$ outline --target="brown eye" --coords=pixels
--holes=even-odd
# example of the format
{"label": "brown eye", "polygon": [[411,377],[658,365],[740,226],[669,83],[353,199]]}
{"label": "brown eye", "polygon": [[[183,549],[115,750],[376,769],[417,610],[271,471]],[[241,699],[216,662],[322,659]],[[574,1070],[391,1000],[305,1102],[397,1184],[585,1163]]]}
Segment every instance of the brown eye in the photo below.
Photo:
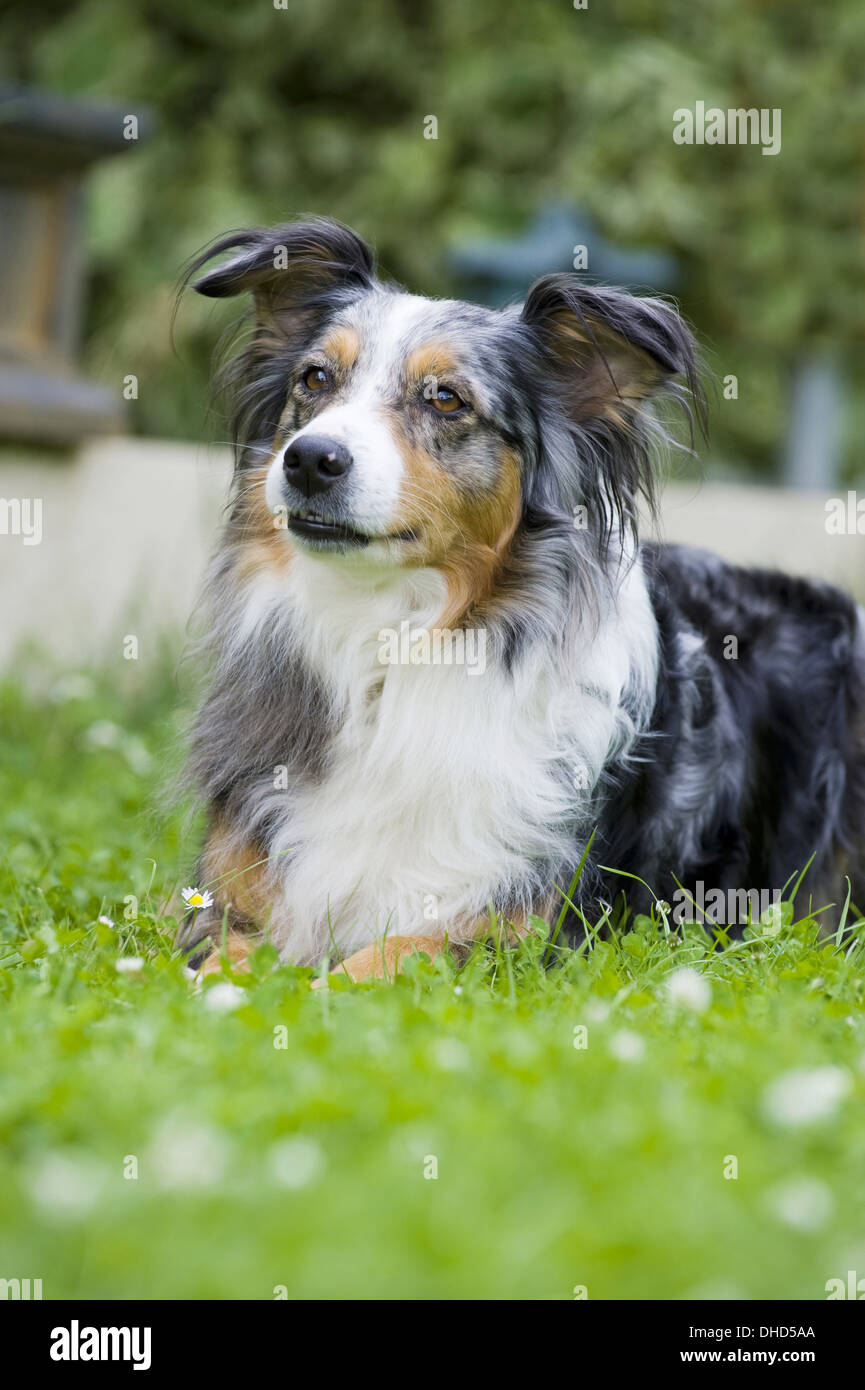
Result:
{"label": "brown eye", "polygon": [[304,385],[311,391],[319,391],[328,387],[330,383],[329,375],[323,368],[317,367],[312,367],[307,369],[303,377]]}
{"label": "brown eye", "polygon": [[430,397],[430,403],[439,413],[453,413],[463,408],[465,403],[453,390],[444,386],[438,386],[436,390]]}

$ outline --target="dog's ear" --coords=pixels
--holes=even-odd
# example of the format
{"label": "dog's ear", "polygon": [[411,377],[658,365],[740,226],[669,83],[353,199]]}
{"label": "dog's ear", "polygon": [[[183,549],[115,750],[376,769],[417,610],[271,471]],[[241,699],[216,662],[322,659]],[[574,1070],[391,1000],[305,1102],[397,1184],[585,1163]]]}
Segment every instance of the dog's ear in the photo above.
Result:
{"label": "dog's ear", "polygon": [[189,265],[180,290],[191,282],[195,290],[208,297],[223,298],[249,293],[254,303],[254,330],[233,354],[231,336],[225,336],[222,346],[223,362],[215,377],[215,394],[227,398],[239,466],[247,460],[247,445],[268,446],[275,436],[285,404],[293,357],[304,352],[306,343],[326,319],[340,290],[369,288],[375,281],[372,251],[352,230],[331,219],[311,218],[297,223],[230,233],[207,248]]}
{"label": "dog's ear", "polygon": [[317,297],[341,286],[369,287],[374,280],[374,259],[369,247],[350,229],[337,221],[325,218],[314,218],[301,222],[231,233],[212,245],[189,268],[188,280],[215,258],[229,252],[234,253],[192,283],[199,294],[222,299],[251,291],[260,317],[265,317],[295,303]]}
{"label": "dog's ear", "polygon": [[[584,537],[577,529],[570,534],[578,541],[594,541],[602,557],[613,538],[637,538],[642,501],[650,515],[656,512],[656,480],[652,440],[673,440],[646,407],[651,399],[666,394],[685,410],[693,440],[695,419],[705,433],[705,398],[699,378],[696,345],[692,334],[676,312],[661,300],[634,297],[621,291],[583,286],[575,275],[548,275],[532,285],[522,310],[522,325],[528,328],[553,412],[547,415],[547,430],[564,423],[573,447],[562,449],[553,445],[533,477],[527,499],[535,514],[568,519],[576,504],[585,507],[590,526]],[[556,456],[556,467],[543,466],[546,458]]]}
{"label": "dog's ear", "polygon": [[537,281],[530,289],[522,311],[522,320],[532,331],[544,362],[559,383],[570,415],[580,425],[595,420],[628,427],[644,401],[664,390],[678,376],[682,377],[699,411],[702,398],[697,373],[696,345],[693,336],[678,314],[661,300],[635,297],[617,290],[586,287],[574,275],[552,274]]}

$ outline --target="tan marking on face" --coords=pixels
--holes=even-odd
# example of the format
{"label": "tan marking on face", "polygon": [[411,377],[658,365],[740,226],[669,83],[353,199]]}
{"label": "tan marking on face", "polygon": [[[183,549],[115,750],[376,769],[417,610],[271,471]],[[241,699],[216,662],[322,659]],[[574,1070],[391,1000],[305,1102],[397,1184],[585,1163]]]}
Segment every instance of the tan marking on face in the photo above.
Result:
{"label": "tan marking on face", "polygon": [[455,360],[445,348],[437,346],[423,346],[413,351],[406,360],[404,370],[409,380],[417,379],[424,380],[428,377],[442,377],[457,370]]}
{"label": "tan marking on face", "polygon": [[262,570],[275,569],[287,576],[294,558],[294,550],[286,529],[275,524],[278,519],[271,512],[266,501],[265,486],[267,475],[273,459],[282,446],[278,443],[273,455],[267,461],[248,470],[240,478],[238,495],[233,514],[235,543],[239,546],[234,572],[242,579],[254,579]]}
{"label": "tan marking on face", "polygon": [[324,340],[321,346],[323,353],[329,357],[345,370],[350,370],[356,362],[360,352],[360,339],[355,330],[349,327],[338,327]]}
{"label": "tan marking on face", "polygon": [[406,469],[400,508],[400,524],[413,529],[423,541],[417,563],[439,567],[447,579],[448,603],[438,622],[445,627],[456,626],[469,609],[490,596],[497,571],[518,524],[521,512],[521,479],[517,455],[502,444],[499,454],[499,475],[496,487],[479,498],[466,496],[452,475],[425,451],[397,433],[397,439]]}

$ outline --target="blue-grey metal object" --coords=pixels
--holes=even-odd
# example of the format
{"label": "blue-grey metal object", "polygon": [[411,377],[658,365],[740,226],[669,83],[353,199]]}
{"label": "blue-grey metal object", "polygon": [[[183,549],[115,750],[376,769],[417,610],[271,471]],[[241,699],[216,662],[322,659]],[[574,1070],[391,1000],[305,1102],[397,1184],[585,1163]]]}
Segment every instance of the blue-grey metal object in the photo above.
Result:
{"label": "blue-grey metal object", "polygon": [[105,156],[128,149],[131,142],[124,134],[124,121],[128,114],[135,114],[138,123],[137,140],[147,139],[153,124],[151,113],[136,106],[133,110],[85,104],[32,89],[0,82],[0,168],[6,174],[12,166],[19,173],[39,176],[40,171],[61,168],[65,171],[86,166]]}
{"label": "blue-grey metal object", "polygon": [[587,261],[584,272],[588,279],[635,289],[671,290],[678,282],[678,266],[675,258],[665,251],[651,248],[625,248],[607,241],[597,231],[588,215],[568,205],[554,204],[542,208],[521,236],[510,238],[490,238],[467,243],[451,251],[450,262],[465,292],[478,301],[496,307],[522,297],[533,280],[546,273],[574,269],[575,247],[586,247]]}
{"label": "blue-grey metal object", "polygon": [[790,419],[783,461],[783,483],[792,488],[826,490],[837,486],[840,478],[845,404],[845,390],[838,355],[831,352],[817,352],[804,356],[797,364],[792,378]]}

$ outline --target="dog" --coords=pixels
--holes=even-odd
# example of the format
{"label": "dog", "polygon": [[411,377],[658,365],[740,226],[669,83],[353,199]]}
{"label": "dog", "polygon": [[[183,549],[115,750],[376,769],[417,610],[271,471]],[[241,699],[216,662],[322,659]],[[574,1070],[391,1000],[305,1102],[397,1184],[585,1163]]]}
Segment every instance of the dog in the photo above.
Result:
{"label": "dog", "polygon": [[205,589],[211,680],[191,737],[190,774],[209,811],[198,875],[213,901],[187,918],[179,937],[186,951],[220,943],[235,967],[266,937],[286,962],[315,966],[327,961],[354,980],[396,973],[408,953],[467,947],[499,921],[513,939],[566,910],[564,941],[626,902],[642,912],[695,883],[723,893],[748,885],[780,891],[805,870],[814,909],[861,894],[865,811],[865,638],[862,609],[832,586],[729,564],[704,551],[641,541],[639,517],[654,507],[657,455],[671,439],[658,404],[667,398],[699,421],[706,412],[694,336],[668,302],[586,284],[575,274],[548,274],[531,286],[524,303],[499,310],[413,295],[379,277],[370,248],[345,225],[319,218],[226,236],[195,260],[189,278],[204,297],[251,296],[252,327],[219,383],[230,395],[237,466],[226,527]]}

